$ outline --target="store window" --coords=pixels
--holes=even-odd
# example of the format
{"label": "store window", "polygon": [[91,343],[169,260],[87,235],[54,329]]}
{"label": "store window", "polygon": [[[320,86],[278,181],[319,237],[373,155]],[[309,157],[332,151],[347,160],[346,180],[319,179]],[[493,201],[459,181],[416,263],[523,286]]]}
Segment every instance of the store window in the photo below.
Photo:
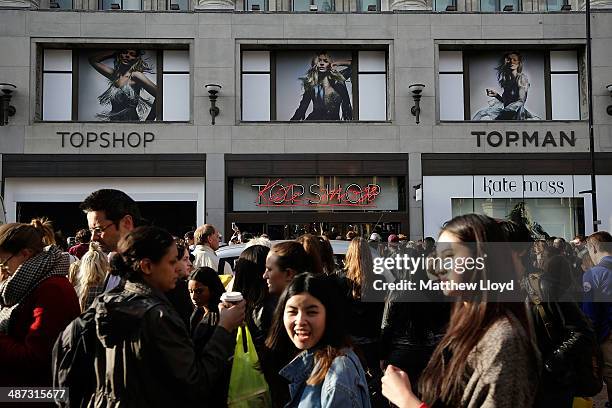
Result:
{"label": "store window", "polygon": [[245,3],[245,10],[248,11],[267,11],[269,10],[268,1],[266,0],[245,0],[244,5]]}
{"label": "store window", "polygon": [[292,11],[309,11],[330,12],[335,10],[335,5],[333,0],[292,0]]}
{"label": "store window", "polygon": [[189,9],[189,0],[168,0],[168,7],[167,5],[168,10],[177,11],[188,11]]}
{"label": "store window", "polygon": [[42,65],[42,121],[99,121],[122,122],[158,121],[188,121],[190,117],[190,87],[189,54],[188,50],[156,50],[132,48],[123,49],[44,49]]}
{"label": "store window", "polygon": [[381,11],[380,0],[358,0],[357,4],[358,8],[358,11],[363,12]]}
{"label": "store window", "polygon": [[360,211],[405,211],[405,177],[367,177],[313,176],[284,178],[280,177],[262,178],[231,178],[230,183],[230,197],[232,212],[300,212],[304,211],[327,212]]}
{"label": "store window", "polygon": [[440,121],[468,120],[479,121],[505,120],[580,120],[580,84],[577,50],[551,50],[473,51],[441,50],[439,54],[439,83]]}
{"label": "store window", "polygon": [[521,11],[522,9],[520,0],[480,0],[480,11],[487,12],[512,11]]}
{"label": "store window", "polygon": [[348,121],[355,120],[382,121],[387,120],[387,62],[386,51],[378,50],[369,51],[353,50],[328,49],[326,50],[285,50],[281,51],[259,50],[244,50],[242,54],[241,77],[242,99],[241,104],[243,121]]}
{"label": "store window", "polygon": [[73,1],[71,0],[50,0],[49,3],[49,8],[52,9],[68,10],[73,9]]}
{"label": "store window", "polygon": [[434,0],[433,2],[435,11],[457,11],[457,9],[456,0]]}
{"label": "store window", "polygon": [[99,9],[102,10],[142,10],[143,8],[142,4],[142,0],[99,0]]}
{"label": "store window", "polygon": [[577,234],[584,234],[584,198],[566,197],[562,198],[451,198],[452,217],[472,213],[483,214],[498,219],[524,219],[529,226],[542,234],[557,237],[562,237],[568,241],[572,239]]}
{"label": "store window", "polygon": [[569,0],[546,0],[546,6],[547,11],[571,10],[571,6],[568,1]]}

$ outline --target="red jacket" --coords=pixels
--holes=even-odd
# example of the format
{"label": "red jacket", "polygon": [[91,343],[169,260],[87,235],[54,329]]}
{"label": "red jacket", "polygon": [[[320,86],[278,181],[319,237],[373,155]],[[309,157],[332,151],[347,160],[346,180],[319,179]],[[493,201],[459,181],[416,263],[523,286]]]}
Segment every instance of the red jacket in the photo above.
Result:
{"label": "red jacket", "polygon": [[14,312],[9,334],[0,334],[0,386],[7,386],[19,385],[24,386],[52,386],[51,355],[53,346],[60,332],[75,318],[80,314],[80,306],[75,290],[66,277],[60,276],[52,276],[43,281],[20,305]]}

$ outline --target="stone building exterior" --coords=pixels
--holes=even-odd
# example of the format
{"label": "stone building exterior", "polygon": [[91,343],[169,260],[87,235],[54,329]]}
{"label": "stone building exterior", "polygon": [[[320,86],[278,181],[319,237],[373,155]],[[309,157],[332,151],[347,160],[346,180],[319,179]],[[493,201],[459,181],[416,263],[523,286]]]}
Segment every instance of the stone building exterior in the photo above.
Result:
{"label": "stone building exterior", "polygon": [[[532,218],[557,237],[591,232],[590,172],[585,15],[582,1],[554,3],[541,0],[434,2],[430,0],[383,0],[366,3],[357,0],[293,1],[200,0],[194,1],[136,0],[0,0],[0,82],[16,85],[10,102],[16,112],[0,130],[2,191],[7,221],[23,220],[42,208],[60,214],[97,187],[123,188],[149,209],[159,225],[171,219],[184,230],[205,222],[216,224],[229,237],[233,221],[244,229],[284,236],[298,225],[324,223],[341,235],[353,227],[369,234],[375,226],[416,239],[435,234],[444,220],[470,209],[503,217],[520,202],[526,202]],[[591,2],[593,121],[600,229],[612,229],[612,116],[606,111],[612,100],[606,86],[612,83],[612,1],[599,0]],[[146,50],[156,68],[148,74],[156,86],[156,121],[101,118],[89,112],[106,85],[92,69],[95,54],[127,49]],[[353,113],[350,120],[291,120],[286,112],[295,110],[302,97],[302,76],[308,67],[305,58],[325,51],[350,66],[346,77]],[[484,92],[493,86],[502,100],[502,89],[495,81],[495,64],[510,51],[523,54],[525,71],[529,76],[527,107],[533,117],[472,120],[478,110],[492,108],[497,100]],[[213,126],[206,83],[222,85],[215,104],[220,110]],[[410,110],[415,104],[410,84],[423,84],[419,122]],[[66,229],[75,228],[77,221],[61,220]],[[181,203],[179,207],[163,207],[168,202]],[[129,76],[135,87],[142,83]]]}

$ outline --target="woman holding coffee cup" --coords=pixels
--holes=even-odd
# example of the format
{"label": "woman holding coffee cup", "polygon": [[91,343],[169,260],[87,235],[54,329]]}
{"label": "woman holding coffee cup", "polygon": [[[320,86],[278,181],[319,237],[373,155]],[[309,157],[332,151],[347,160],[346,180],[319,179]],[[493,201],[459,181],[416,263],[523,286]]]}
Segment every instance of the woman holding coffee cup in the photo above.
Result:
{"label": "woman holding coffee cup", "polygon": [[188,288],[191,299],[195,307],[190,319],[190,332],[197,350],[201,350],[211,337],[219,320],[219,313],[218,306],[225,291],[225,289],[216,271],[209,267],[200,267],[191,273],[189,277]]}

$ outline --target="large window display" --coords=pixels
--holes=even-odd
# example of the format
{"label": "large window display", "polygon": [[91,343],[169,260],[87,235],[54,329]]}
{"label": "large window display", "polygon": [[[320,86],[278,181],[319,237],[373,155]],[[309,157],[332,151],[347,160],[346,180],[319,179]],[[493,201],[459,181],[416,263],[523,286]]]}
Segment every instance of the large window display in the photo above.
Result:
{"label": "large window display", "polygon": [[331,48],[320,50],[243,50],[241,59],[242,121],[351,121],[356,120],[387,121],[387,54],[385,50],[367,50],[335,49]]}
{"label": "large window display", "polygon": [[577,234],[584,234],[584,198],[569,198],[563,197],[560,198],[452,198],[451,201],[453,217],[470,213],[477,213],[500,219],[512,219],[518,217],[526,221],[527,227],[543,236],[562,237],[569,241]]}
{"label": "large window display", "polygon": [[127,48],[89,49],[43,49],[42,68],[42,119],[46,121],[97,121],[120,122],[164,121],[188,121],[190,117],[190,83],[189,50],[161,50],[145,49],[135,45]]}
{"label": "large window display", "polygon": [[423,210],[425,235],[437,236],[443,224],[454,216],[472,213],[482,214],[501,219],[522,219],[535,234],[544,237],[548,236],[561,237],[570,240],[577,234],[592,234],[592,209],[590,197],[587,192],[590,188],[590,178],[586,175],[466,175],[462,176],[423,176]]}
{"label": "large window display", "polygon": [[581,94],[579,68],[580,55],[579,50],[504,49],[485,50],[440,50],[439,55],[439,94],[440,120],[459,121],[464,120],[481,121],[574,120],[581,120],[580,105]]}

